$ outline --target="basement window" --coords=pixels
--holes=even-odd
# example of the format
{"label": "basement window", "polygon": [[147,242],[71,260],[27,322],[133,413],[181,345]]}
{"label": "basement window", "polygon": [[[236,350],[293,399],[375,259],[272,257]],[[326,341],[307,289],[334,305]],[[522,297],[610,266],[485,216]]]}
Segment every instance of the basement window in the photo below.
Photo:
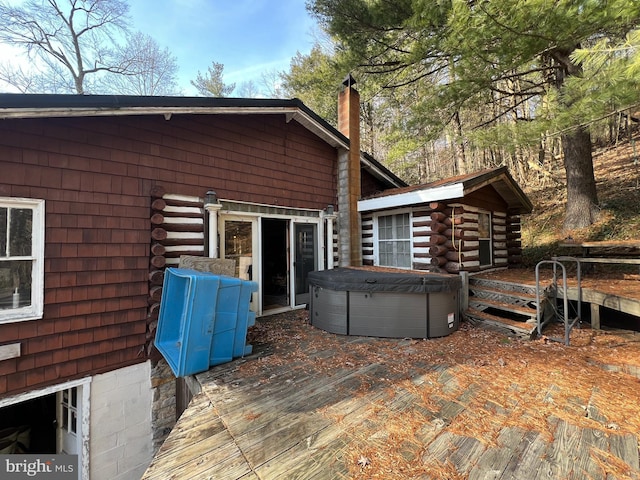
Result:
{"label": "basement window", "polygon": [[43,317],[44,254],[44,200],[0,197],[0,323],[37,319]]}
{"label": "basement window", "polygon": [[377,227],[375,231],[377,238],[375,242],[377,265],[411,269],[411,236],[410,213],[403,213],[388,215],[381,215],[377,216]]}

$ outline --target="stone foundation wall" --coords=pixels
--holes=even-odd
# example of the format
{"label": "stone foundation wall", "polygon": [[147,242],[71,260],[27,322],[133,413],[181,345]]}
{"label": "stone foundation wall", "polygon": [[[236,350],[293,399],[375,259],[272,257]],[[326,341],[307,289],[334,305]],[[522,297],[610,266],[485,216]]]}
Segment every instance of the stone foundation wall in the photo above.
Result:
{"label": "stone foundation wall", "polygon": [[151,368],[152,408],[152,443],[153,451],[156,452],[170,433],[176,422],[176,394],[175,377],[169,366],[165,360],[161,359]]}

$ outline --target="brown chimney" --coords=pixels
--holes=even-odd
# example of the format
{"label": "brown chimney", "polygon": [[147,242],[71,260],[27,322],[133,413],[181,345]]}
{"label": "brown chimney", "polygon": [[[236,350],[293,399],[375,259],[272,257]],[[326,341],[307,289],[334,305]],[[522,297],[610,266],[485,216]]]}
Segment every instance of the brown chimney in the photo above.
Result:
{"label": "brown chimney", "polygon": [[360,108],[359,93],[352,87],[356,82],[350,74],[343,81],[344,89],[339,93],[338,106],[338,130],[349,139],[349,151],[339,153],[338,180],[339,233],[340,243],[340,266],[362,266],[360,215],[357,210],[357,203],[361,196],[360,143]]}

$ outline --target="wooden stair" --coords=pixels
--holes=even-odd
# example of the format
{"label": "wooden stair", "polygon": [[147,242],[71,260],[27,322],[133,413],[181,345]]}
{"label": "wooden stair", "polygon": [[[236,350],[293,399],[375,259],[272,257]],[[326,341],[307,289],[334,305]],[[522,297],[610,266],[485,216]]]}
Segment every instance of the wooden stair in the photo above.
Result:
{"label": "wooden stair", "polygon": [[535,285],[528,285],[488,279],[471,275],[469,279],[469,308],[462,314],[468,321],[512,335],[522,338],[531,339],[537,335],[537,310]]}

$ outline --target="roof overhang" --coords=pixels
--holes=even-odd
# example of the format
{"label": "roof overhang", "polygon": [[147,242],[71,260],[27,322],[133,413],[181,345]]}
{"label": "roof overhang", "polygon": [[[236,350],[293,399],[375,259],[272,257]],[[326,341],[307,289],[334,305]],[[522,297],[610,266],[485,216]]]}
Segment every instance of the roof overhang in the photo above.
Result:
{"label": "roof overhang", "polygon": [[[142,97],[132,96],[17,94],[0,94],[0,119],[85,117],[144,116],[162,116],[168,121],[175,115],[284,115],[286,122],[295,121],[328,144],[335,148],[349,149],[350,145],[349,139],[297,99],[262,99],[183,97]],[[383,166],[365,153],[361,153],[361,164],[374,175],[392,185],[399,187],[406,184]]]}
{"label": "roof overhang", "polygon": [[363,212],[378,210],[384,210],[407,207],[408,206],[461,197],[464,195],[464,189],[462,183],[459,183],[445,186],[407,192],[395,195],[390,195],[358,201],[358,211]]}
{"label": "roof overhang", "polygon": [[496,192],[506,203],[510,212],[521,214],[530,213],[533,208],[532,203],[510,175],[505,166],[496,169],[462,177],[457,181],[453,180],[433,186],[427,185],[414,187],[409,190],[394,194],[392,189],[387,191],[385,195],[358,201],[358,211],[365,212],[403,208],[433,202],[460,199],[478,190],[488,186],[492,187]]}
{"label": "roof overhang", "polygon": [[[176,115],[284,115],[287,122],[294,120],[333,146],[348,148],[349,144],[348,140],[337,131],[332,132],[325,122],[302,107],[302,103],[295,100],[285,100],[277,102],[268,101],[261,105],[258,100],[252,99],[249,105],[244,105],[237,99],[214,99],[218,100],[233,100],[228,102],[215,102],[222,105],[207,105],[214,102],[203,101],[201,105],[191,102],[187,105],[176,104],[153,106],[122,105],[115,101],[111,104],[98,100],[94,106],[82,106],[81,104],[37,107],[39,106],[4,106],[0,95],[0,119],[23,118],[99,117],[128,116],[162,116],[167,120]],[[91,100],[92,96],[83,96],[84,99]],[[213,100],[204,98],[201,100]]]}

